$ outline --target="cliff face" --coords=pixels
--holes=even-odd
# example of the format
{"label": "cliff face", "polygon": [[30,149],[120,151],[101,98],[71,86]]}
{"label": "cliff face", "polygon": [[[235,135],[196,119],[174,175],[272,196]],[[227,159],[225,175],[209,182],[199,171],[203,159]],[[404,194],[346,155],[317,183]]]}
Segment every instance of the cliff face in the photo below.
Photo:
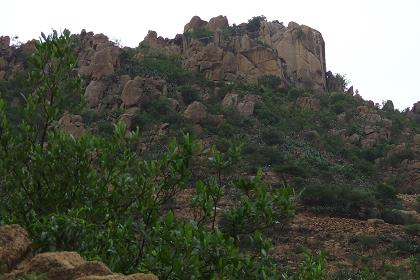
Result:
{"label": "cliff face", "polygon": [[182,56],[186,67],[194,71],[204,73],[207,78],[215,81],[244,79],[250,81],[256,81],[260,76],[269,75],[278,76],[282,81],[285,87],[289,86],[310,88],[322,92],[326,90],[326,78],[325,45],[321,33],[307,26],[291,22],[286,27],[277,21],[270,22],[258,17],[248,23],[237,26],[229,26],[227,18],[222,16],[215,17],[206,22],[196,16],[185,26],[183,35],[177,35],[174,39],[170,40],[157,37],[156,32],[152,31],[146,36],[142,44],[176,53]]}
{"label": "cliff face", "polygon": [[[248,81],[256,81],[259,77],[269,75],[280,77],[284,87],[299,87],[310,88],[319,92],[327,91],[326,82],[325,46],[321,33],[309,27],[292,22],[286,27],[277,21],[269,22],[262,17],[256,17],[252,22],[229,26],[227,18],[222,16],[212,18],[208,23],[195,16],[185,25],[183,34],[179,34],[173,39],[165,39],[158,37],[156,32],[150,31],[141,44],[182,56],[183,65],[190,70],[203,73],[209,80],[218,81],[229,81],[241,79]],[[120,49],[103,34],[87,33],[83,31],[77,36],[80,70],[80,74],[84,77],[95,80],[99,80],[103,77],[111,75],[118,69]],[[19,59],[20,54],[16,52],[16,48],[10,46],[10,37],[1,37],[0,44],[0,80],[13,79],[24,67],[24,61]],[[23,55],[27,56],[34,50],[34,40],[22,45]]]}

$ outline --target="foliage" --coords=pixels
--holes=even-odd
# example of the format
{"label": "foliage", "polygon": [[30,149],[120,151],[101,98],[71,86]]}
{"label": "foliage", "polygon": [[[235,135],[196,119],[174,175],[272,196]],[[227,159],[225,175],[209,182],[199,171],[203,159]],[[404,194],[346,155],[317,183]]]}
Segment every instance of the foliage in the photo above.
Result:
{"label": "foliage", "polygon": [[258,32],[260,28],[261,22],[266,21],[266,17],[262,15],[260,16],[256,16],[251,18],[248,22],[246,26],[246,30],[251,33]]}
{"label": "foliage", "polygon": [[373,191],[367,189],[342,185],[343,186],[327,185],[313,185],[306,188],[302,195],[302,203],[307,206],[327,213],[352,217],[365,217],[371,215],[372,211],[377,205]]}
{"label": "foliage", "polygon": [[178,85],[185,84],[193,80],[193,74],[183,68],[179,56],[167,54],[156,49],[153,49],[147,46],[140,46],[138,51],[130,49],[123,49],[120,56],[121,64],[122,66],[118,74],[127,74],[133,77],[138,75],[143,76],[152,76],[159,77],[166,80],[173,89]]}
{"label": "foliage", "polygon": [[408,148],[404,148],[406,149],[399,150],[389,155],[388,156],[386,159],[388,164],[394,167],[398,165],[400,163],[405,159],[412,160],[416,158],[415,153],[412,149]]}
{"label": "foliage", "polygon": [[190,38],[198,40],[208,38],[213,37],[213,32],[204,27],[198,27],[196,28],[195,28],[191,31],[185,33],[184,35]]}
{"label": "foliage", "polygon": [[198,96],[199,96],[198,92],[195,89],[188,85],[183,85],[185,86],[180,86],[178,89],[180,92],[183,100],[185,104],[189,104],[193,102],[194,101],[198,100]]}
{"label": "foliage", "polygon": [[347,80],[346,75],[343,75],[338,73],[334,74],[330,72],[327,72],[327,85],[328,89],[330,92],[333,91],[343,92],[347,89],[349,82],[349,80]]}
{"label": "foliage", "polygon": [[420,236],[420,224],[409,224],[411,225],[407,225],[405,229],[406,233],[410,235],[417,236],[415,235]]}
{"label": "foliage", "polygon": [[420,212],[420,196],[417,196],[416,201],[416,211],[419,212]]}
{"label": "foliage", "polygon": [[254,178],[241,178],[234,184],[235,188],[238,193],[238,200],[236,206],[224,211],[221,222],[221,228],[228,234],[238,240],[240,239],[242,234],[248,234],[276,224],[282,225],[295,214],[295,209],[292,197],[293,193],[290,187],[284,186],[278,189],[269,192],[267,187],[262,181],[262,173],[260,170]]}
{"label": "foliage", "polygon": [[138,127],[142,130],[151,128],[155,125],[163,123],[168,123],[176,127],[182,123],[182,119],[180,115],[171,108],[169,102],[167,98],[159,98],[145,103],[143,106],[144,109],[136,112],[132,120],[132,127]]}
{"label": "foliage", "polygon": [[264,87],[265,87],[271,90],[277,90],[282,85],[282,81],[280,77],[272,75],[265,75],[258,78],[258,85]]}
{"label": "foliage", "polygon": [[[261,181],[261,173],[250,179],[239,179],[234,185],[225,180],[225,172],[235,165],[240,157],[240,148],[231,146],[225,155],[214,148],[209,151],[203,151],[199,142],[187,134],[169,144],[165,152],[157,159],[144,160],[136,151],[138,131],[128,132],[124,124],[118,123],[108,138],[87,133],[77,138],[68,135],[52,126],[63,110],[74,102],[63,102],[68,94],[72,94],[72,100],[80,100],[80,82],[75,75],[75,58],[70,51],[72,42],[69,32],[65,31],[62,35],[44,36],[33,57],[34,68],[28,79],[32,91],[25,100],[23,116],[16,129],[10,126],[6,113],[6,102],[0,99],[0,222],[19,223],[26,227],[33,238],[34,249],[38,252],[50,250],[76,250],[89,259],[103,260],[114,271],[127,273],[142,271],[155,273],[162,279],[213,279],[217,278],[272,279],[278,278],[279,270],[268,256],[269,243],[256,229],[260,226],[270,226],[278,222],[285,223],[295,212],[292,189],[288,188],[270,191]],[[236,208],[225,210],[222,216],[231,217],[240,216],[237,225],[247,231],[235,231],[233,238],[215,229],[218,202],[228,187],[239,193]],[[201,220],[202,225],[192,220],[179,220],[174,214],[173,200],[177,194],[192,185],[197,185],[196,206],[206,219]],[[192,163],[200,160],[207,155],[208,165],[212,171],[199,180],[195,177]],[[255,245],[258,254],[249,254],[237,245],[238,235]],[[151,115],[161,111],[163,104],[150,105]],[[206,227],[206,220],[211,220],[212,228]]]}
{"label": "foliage", "polygon": [[283,279],[288,280],[317,280],[326,279],[327,275],[327,269],[326,265],[325,254],[320,252],[316,255],[311,255],[306,253],[303,261],[297,273],[291,277],[287,276],[288,275],[283,275]]}
{"label": "foliage", "polygon": [[410,269],[411,275],[413,279],[420,279],[420,256],[419,255],[411,257],[410,262]]}
{"label": "foliage", "polygon": [[366,250],[374,248],[377,246],[378,246],[379,241],[377,237],[373,236],[359,235],[355,236],[353,236],[349,239],[349,243],[355,244],[359,246],[362,250]]}

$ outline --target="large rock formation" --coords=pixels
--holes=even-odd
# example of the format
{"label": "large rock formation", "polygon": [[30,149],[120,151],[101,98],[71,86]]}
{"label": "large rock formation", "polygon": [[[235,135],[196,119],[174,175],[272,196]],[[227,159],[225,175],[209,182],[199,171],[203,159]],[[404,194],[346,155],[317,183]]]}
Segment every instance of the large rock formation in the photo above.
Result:
{"label": "large rock formation", "polygon": [[27,43],[21,45],[20,47],[15,45],[11,45],[10,37],[6,36],[0,36],[0,81],[5,80],[11,80],[15,79],[18,74],[23,70],[27,59],[34,49],[35,45],[35,40],[28,41]]}
{"label": "large rock formation", "polygon": [[145,103],[162,95],[166,95],[167,91],[166,81],[159,79],[145,78],[137,76],[135,79],[131,80],[126,83],[122,92],[121,98],[123,103],[123,108],[128,108],[137,106],[141,107]]}
{"label": "large rock formation", "polygon": [[108,37],[102,34],[97,34],[95,35],[91,32],[87,33],[83,30],[78,38],[79,44],[78,57],[79,67],[79,73],[86,78],[91,78],[97,80],[110,75],[114,74],[116,68],[119,67],[119,54],[120,50],[113,42],[109,41]]}
{"label": "large rock formation", "polygon": [[[219,16],[211,19],[208,23],[196,16],[184,27],[184,35],[178,35],[172,40],[160,38],[154,31],[149,32],[142,44],[179,54],[183,57],[184,65],[191,70],[203,73],[208,79],[217,81],[224,80],[244,79],[252,81],[256,81],[259,77],[267,75],[277,76],[281,78],[285,86],[300,86],[322,92],[326,90],[326,78],[325,47],[321,33],[307,26],[292,22],[286,27],[277,21],[269,22],[262,20],[258,23],[256,31],[251,31],[247,24],[229,27],[227,17]],[[210,36],[200,37],[198,30],[206,30]]]}
{"label": "large rock formation", "polygon": [[194,124],[198,123],[205,119],[207,116],[207,109],[201,102],[195,101],[189,105],[186,109],[184,113],[184,118]]}

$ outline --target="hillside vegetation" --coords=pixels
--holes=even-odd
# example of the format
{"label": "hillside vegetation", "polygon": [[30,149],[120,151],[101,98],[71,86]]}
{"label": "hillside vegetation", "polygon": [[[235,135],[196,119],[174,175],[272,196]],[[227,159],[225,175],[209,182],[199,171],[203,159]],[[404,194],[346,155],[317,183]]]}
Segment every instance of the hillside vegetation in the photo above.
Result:
{"label": "hillside vegetation", "polygon": [[[193,19],[185,28],[182,39],[164,40],[152,33],[136,48],[118,48],[103,35],[86,34],[72,35],[67,31],[42,36],[39,41],[17,46],[2,47],[0,54],[4,62],[4,77],[0,84],[0,224],[20,224],[30,233],[34,253],[53,251],[78,251],[85,259],[102,261],[113,271],[127,274],[140,272],[156,274],[160,279],[418,279],[420,256],[419,205],[420,173],[420,105],[400,112],[388,101],[381,105],[363,99],[350,88],[344,76],[325,72],[311,84],[308,76],[292,76],[289,72],[294,66],[289,64],[279,76],[264,72],[272,66],[255,63],[254,58],[275,51],[277,40],[270,45],[259,37],[266,26],[274,27],[297,46],[312,52],[317,48],[308,42],[321,35],[304,26],[267,23],[264,17],[257,17],[240,26],[224,26],[223,19],[204,22]],[[223,60],[232,52],[240,65],[244,55],[256,66],[251,70],[224,71],[221,77],[218,63],[210,58],[221,49]],[[245,36],[250,38],[250,49],[235,53],[235,41]],[[10,267],[4,270],[0,279],[15,279]],[[224,38],[215,48],[209,40],[216,40],[217,34]],[[320,52],[316,64],[325,71]],[[193,48],[205,54],[191,56]],[[180,40],[189,45],[180,50]],[[278,57],[269,55],[270,60],[277,61]],[[215,28],[221,21],[223,28]]]}

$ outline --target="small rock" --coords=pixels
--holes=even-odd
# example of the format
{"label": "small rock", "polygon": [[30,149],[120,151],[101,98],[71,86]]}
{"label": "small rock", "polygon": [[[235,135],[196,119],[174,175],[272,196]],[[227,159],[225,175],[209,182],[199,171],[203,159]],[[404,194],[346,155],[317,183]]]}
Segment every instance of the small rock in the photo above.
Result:
{"label": "small rock", "polygon": [[222,101],[222,108],[224,109],[233,108],[231,107],[236,107],[238,103],[239,95],[235,93],[228,93],[224,98]]}
{"label": "small rock", "polygon": [[207,117],[207,109],[201,102],[195,101],[194,102],[190,104],[184,112],[184,118],[190,121],[195,124],[198,123]]}
{"label": "small rock", "polygon": [[[5,225],[0,227],[0,274],[3,272],[8,272],[16,265],[26,257],[30,251],[31,242],[27,233],[23,228],[18,225]],[[2,267],[3,264],[6,267]]]}
{"label": "small rock", "polygon": [[76,115],[65,112],[58,122],[59,125],[64,132],[77,138],[81,136],[86,130],[82,121],[82,117],[80,115]]}
{"label": "small rock", "polygon": [[368,224],[373,225],[383,224],[385,223],[384,220],[380,219],[372,218],[374,219],[368,219],[367,222]]}

